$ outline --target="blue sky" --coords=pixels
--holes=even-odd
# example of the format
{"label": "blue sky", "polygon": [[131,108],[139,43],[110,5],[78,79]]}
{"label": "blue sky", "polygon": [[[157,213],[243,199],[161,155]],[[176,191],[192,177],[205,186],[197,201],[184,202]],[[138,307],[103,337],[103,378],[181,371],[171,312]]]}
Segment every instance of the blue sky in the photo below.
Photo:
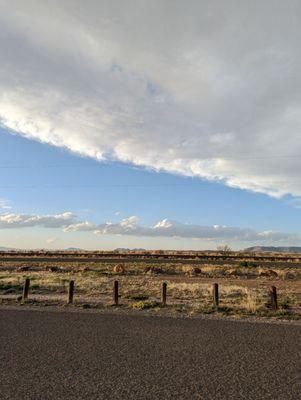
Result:
{"label": "blue sky", "polygon": [[301,58],[300,35],[301,2],[291,0],[289,8],[284,2],[255,0],[249,3],[236,0],[230,2],[189,0],[185,4],[180,0],[153,1],[63,0],[1,0],[0,26],[0,119],[0,246],[64,248],[68,247],[105,248],[125,247],[203,249],[227,244],[236,249],[254,245],[297,245],[301,243],[300,216],[301,208],[301,116]]}
{"label": "blue sky", "polygon": [[[71,211],[81,219],[99,223],[109,221],[116,222],[134,215],[140,217],[142,224],[151,225],[165,218],[190,224],[209,226],[217,224],[244,228],[249,227],[258,231],[273,230],[296,233],[300,232],[301,210],[291,205],[288,198],[275,199],[263,194],[258,194],[204,181],[197,178],[190,178],[152,171],[119,163],[105,163],[74,155],[66,150],[23,138],[2,128],[0,132],[0,165],[1,177],[0,198],[6,201],[10,209],[2,209],[2,213],[53,215]],[[61,229],[49,229],[33,227],[0,230],[1,245],[23,247],[23,240],[29,247],[65,247],[74,246],[92,248],[139,247],[143,246],[155,248],[163,246],[169,248],[211,248],[223,242],[173,238],[148,238],[108,235],[96,236],[90,232],[75,232],[63,233]],[[239,241],[231,244],[235,247],[248,244]]]}

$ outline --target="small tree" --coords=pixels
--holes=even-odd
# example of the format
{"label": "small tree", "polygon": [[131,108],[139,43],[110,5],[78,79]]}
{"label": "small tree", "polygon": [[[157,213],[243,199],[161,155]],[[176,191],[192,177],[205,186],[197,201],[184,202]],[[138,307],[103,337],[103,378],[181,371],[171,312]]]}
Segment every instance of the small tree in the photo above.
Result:
{"label": "small tree", "polygon": [[230,246],[226,244],[227,245],[223,245],[217,246],[217,249],[220,253],[221,252],[226,255],[228,255],[232,250]]}

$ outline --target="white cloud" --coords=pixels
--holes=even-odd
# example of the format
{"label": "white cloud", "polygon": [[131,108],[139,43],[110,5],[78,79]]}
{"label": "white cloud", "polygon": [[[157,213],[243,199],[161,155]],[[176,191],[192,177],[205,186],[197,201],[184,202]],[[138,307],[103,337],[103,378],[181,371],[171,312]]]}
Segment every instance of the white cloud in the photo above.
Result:
{"label": "white cloud", "polygon": [[65,232],[80,231],[94,231],[97,227],[96,225],[88,221],[84,221],[82,222],[76,222],[72,224],[65,226],[64,230]]}
{"label": "white cloud", "polygon": [[0,229],[16,228],[31,227],[58,228],[69,226],[75,222],[75,215],[69,211],[64,213],[55,215],[36,215],[14,214],[6,214],[0,215]]}
{"label": "white cloud", "polygon": [[7,200],[1,199],[0,200],[0,210],[8,210],[12,208]]}
{"label": "white cloud", "polygon": [[[100,224],[96,224],[90,221],[82,221],[78,219],[76,215],[71,212],[65,212],[65,213],[53,215],[38,215],[8,214],[0,215],[0,230],[7,229],[15,229],[33,227],[39,227],[51,229],[61,229],[66,232],[91,232],[97,235],[119,235],[141,237],[189,238],[210,241],[277,243],[289,243],[301,241],[301,236],[297,234],[274,231],[265,231],[259,232],[250,228],[244,228],[223,226],[219,225],[207,226],[196,224],[187,224],[164,219],[151,226],[140,225],[138,216],[131,216],[116,223],[108,222]],[[58,239],[56,237],[47,239],[47,243],[53,243]]]}
{"label": "white cloud", "polygon": [[52,238],[48,238],[46,241],[46,243],[50,244],[54,244],[55,243],[59,240],[58,237],[50,237]]}
{"label": "white cloud", "polygon": [[229,185],[279,196],[290,193],[301,197],[301,184],[299,173],[301,166],[301,93],[300,0],[290,0],[289,4],[275,0],[244,2],[238,0],[222,1],[172,0],[147,2],[138,0],[123,1],[93,0],[86,2],[79,0],[0,0],[0,51],[2,61],[0,67],[0,119],[3,125],[29,138],[67,148],[74,152],[101,160],[109,158],[170,172],[224,182]]}
{"label": "white cloud", "polygon": [[287,204],[295,208],[300,209],[301,209],[301,199],[300,197],[296,197],[296,198],[289,199],[287,202]]}
{"label": "white cloud", "polygon": [[223,226],[218,225],[210,226],[205,226],[194,224],[185,224],[178,222],[164,219],[151,226],[138,225],[139,220],[136,216],[132,216],[117,223],[109,222],[97,225],[86,222],[72,225],[64,229],[67,231],[92,231],[96,234],[101,235],[127,235],[141,237],[158,237],[185,238],[209,240],[235,241],[250,242],[269,242],[273,243],[282,242],[297,241],[301,239],[300,235],[275,231],[267,231],[259,232],[253,229]]}
{"label": "white cloud", "polygon": [[154,229],[168,228],[172,227],[172,223],[166,219],[164,219],[160,221],[154,226]]}

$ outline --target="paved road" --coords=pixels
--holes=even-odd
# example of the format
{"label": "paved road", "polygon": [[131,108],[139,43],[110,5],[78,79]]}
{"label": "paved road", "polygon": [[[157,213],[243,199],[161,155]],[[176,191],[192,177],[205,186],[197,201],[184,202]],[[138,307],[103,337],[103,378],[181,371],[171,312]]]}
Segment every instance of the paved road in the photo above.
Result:
{"label": "paved road", "polygon": [[0,398],[4,400],[23,399],[42,400],[55,399],[152,400],[160,399],[207,400],[247,399],[254,400],[281,400],[301,400],[301,326],[258,324],[211,320],[195,320],[74,312],[61,312],[0,309]]}

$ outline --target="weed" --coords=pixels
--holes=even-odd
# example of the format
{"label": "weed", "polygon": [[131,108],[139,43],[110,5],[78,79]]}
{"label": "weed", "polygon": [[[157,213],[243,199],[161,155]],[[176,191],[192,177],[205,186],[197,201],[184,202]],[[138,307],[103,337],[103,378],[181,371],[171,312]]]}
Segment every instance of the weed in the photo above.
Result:
{"label": "weed", "polygon": [[288,319],[295,320],[300,319],[300,315],[297,314],[292,311],[288,310],[280,310],[275,313],[275,317],[278,319]]}
{"label": "weed", "polygon": [[216,311],[215,307],[214,307],[211,305],[206,305],[198,309],[199,312],[205,314],[211,314],[215,312]]}
{"label": "weed", "polygon": [[85,303],[81,305],[82,310],[83,309],[87,309],[91,308],[90,304],[86,303]]}
{"label": "weed", "polygon": [[149,297],[148,295],[141,293],[137,293],[139,294],[128,294],[124,297],[130,300],[143,301],[148,299]]}
{"label": "weed", "polygon": [[216,309],[216,311],[221,312],[219,313],[225,314],[227,315],[232,314],[234,313],[234,309],[232,307],[224,306],[218,306]]}
{"label": "weed", "polygon": [[134,303],[132,306],[133,308],[142,310],[146,309],[157,308],[155,307],[160,307],[161,304],[157,301],[141,301]]}
{"label": "weed", "polygon": [[248,290],[246,290],[246,292],[247,296],[245,300],[241,302],[241,306],[247,310],[249,312],[254,313],[260,308],[260,304],[259,299],[257,294]]}
{"label": "weed", "polygon": [[295,303],[296,301],[296,299],[291,297],[285,296],[286,297],[279,298],[278,303],[280,309],[285,310],[290,310]]}
{"label": "weed", "polygon": [[0,284],[0,288],[1,292],[2,290],[7,292],[8,291],[12,292],[11,293],[15,292],[19,292],[23,290],[23,286],[20,284],[2,283],[4,284]]}
{"label": "weed", "polygon": [[248,267],[249,265],[250,264],[246,261],[240,261],[239,264],[240,267]]}

